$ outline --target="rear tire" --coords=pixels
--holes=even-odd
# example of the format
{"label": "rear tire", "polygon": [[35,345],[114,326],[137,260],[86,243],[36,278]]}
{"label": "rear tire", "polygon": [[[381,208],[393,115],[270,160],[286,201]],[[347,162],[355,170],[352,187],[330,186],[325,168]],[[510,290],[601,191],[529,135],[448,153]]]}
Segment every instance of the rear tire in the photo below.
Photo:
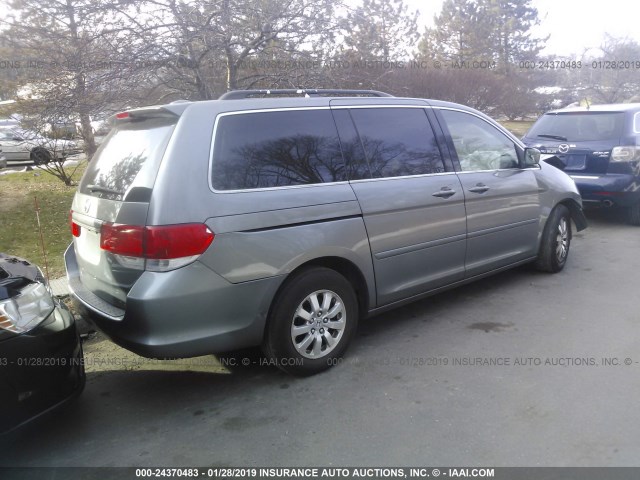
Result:
{"label": "rear tire", "polygon": [[564,268],[569,252],[572,234],[571,227],[571,218],[569,210],[563,205],[559,203],[552,211],[545,226],[541,240],[541,244],[535,265],[538,270],[551,273],[555,273],[559,272]]}
{"label": "rear tire", "polygon": [[47,164],[51,161],[52,157],[49,151],[43,148],[36,148],[31,151],[30,156],[30,160],[36,165],[40,165]]}
{"label": "rear tire", "polygon": [[313,375],[329,368],[339,362],[356,330],[359,312],[357,299],[353,288],[346,278],[335,271],[324,267],[314,267],[301,271],[289,279],[275,300],[272,310],[269,316],[263,349],[272,362],[284,371],[294,375],[303,376]]}
{"label": "rear tire", "polygon": [[639,202],[629,207],[627,207],[626,212],[627,222],[632,225],[640,226],[640,202]]}

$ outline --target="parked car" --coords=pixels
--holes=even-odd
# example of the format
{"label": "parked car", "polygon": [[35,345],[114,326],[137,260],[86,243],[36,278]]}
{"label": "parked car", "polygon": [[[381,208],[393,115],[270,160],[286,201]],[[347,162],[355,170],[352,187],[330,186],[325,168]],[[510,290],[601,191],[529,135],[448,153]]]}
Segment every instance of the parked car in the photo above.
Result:
{"label": "parked car", "polygon": [[19,127],[19,120],[15,118],[9,117],[11,118],[0,118],[0,128],[4,128],[8,127],[11,128],[15,128]]}
{"label": "parked car", "polygon": [[[141,355],[159,358],[188,357],[258,345],[285,371],[308,375],[328,368],[345,352],[359,319],[517,265],[533,262],[543,271],[558,272],[566,265],[571,239],[571,219],[580,231],[587,227],[574,181],[561,171],[538,160],[539,152],[526,146],[490,118],[465,106],[433,100],[396,98],[376,91],[233,91],[214,101],[175,103],[131,110],[116,115],[116,123],[87,168],[72,203],[71,222],[73,241],[65,255],[69,284],[74,296],[94,314],[97,325],[116,342]],[[280,98],[298,92],[305,98]]]}
{"label": "parked car", "polygon": [[73,317],[63,304],[53,297],[39,268],[24,259],[0,253],[0,433],[6,432],[48,411],[80,393],[84,386],[85,378],[82,348]]}
{"label": "parked car", "polygon": [[575,180],[584,202],[624,208],[629,222],[635,225],[640,225],[640,103],[627,104],[595,105],[587,108],[579,107],[551,111],[540,117],[523,138],[525,144],[538,148],[542,152],[543,158],[555,156],[560,162],[559,166]]}
{"label": "parked car", "polygon": [[41,135],[35,132],[23,129],[0,127],[0,147],[6,160],[10,162],[17,161],[32,161],[35,165],[45,164],[49,162],[53,159],[61,160],[80,151],[76,142],[62,139],[52,139]]}

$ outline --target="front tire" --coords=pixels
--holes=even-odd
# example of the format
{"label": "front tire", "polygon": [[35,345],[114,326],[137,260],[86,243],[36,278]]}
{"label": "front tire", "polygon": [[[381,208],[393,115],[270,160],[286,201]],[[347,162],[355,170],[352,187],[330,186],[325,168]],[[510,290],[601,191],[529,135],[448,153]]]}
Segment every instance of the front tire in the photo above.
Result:
{"label": "front tire", "polygon": [[541,240],[541,244],[536,262],[536,268],[541,271],[552,273],[560,272],[564,268],[569,252],[572,235],[571,224],[571,218],[569,210],[563,205],[559,203],[552,211],[545,226]]}
{"label": "front tire", "polygon": [[302,376],[313,375],[329,368],[339,362],[356,330],[359,312],[357,299],[352,286],[344,277],[335,271],[324,267],[314,267],[303,270],[289,279],[276,299],[269,317],[264,345],[265,354],[281,369],[291,374]]}

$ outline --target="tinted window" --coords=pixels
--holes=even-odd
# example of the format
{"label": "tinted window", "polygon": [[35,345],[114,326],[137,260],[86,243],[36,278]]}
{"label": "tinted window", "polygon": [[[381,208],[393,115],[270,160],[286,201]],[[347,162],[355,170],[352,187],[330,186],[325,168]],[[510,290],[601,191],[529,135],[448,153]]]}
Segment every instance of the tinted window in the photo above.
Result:
{"label": "tinted window", "polygon": [[175,125],[175,119],[149,119],[139,121],[123,123],[112,130],[90,162],[81,182],[79,192],[113,200],[122,200],[125,194],[142,168],[146,163],[148,168],[158,168],[161,159]]}
{"label": "tinted window", "polygon": [[440,173],[444,171],[444,166],[434,134],[424,110],[413,108],[368,108],[364,109],[352,109],[351,113],[362,142],[371,175],[374,178]]}
{"label": "tinted window", "polygon": [[494,170],[498,169],[517,168],[519,164],[515,144],[501,132],[485,121],[471,114],[447,110],[442,110],[441,113],[445,121],[451,137],[462,171]]}
{"label": "tinted window", "polygon": [[276,187],[341,181],[346,179],[346,173],[340,149],[336,128],[329,110],[286,111],[231,115],[219,117],[215,138],[212,174],[212,186],[218,190]]}
{"label": "tinted window", "polygon": [[349,110],[345,109],[336,109],[332,111],[336,125],[338,129],[342,151],[347,170],[347,179],[352,180],[371,178],[371,173],[363,151],[362,143],[354,126]]}
{"label": "tinted window", "polygon": [[544,115],[538,120],[527,134],[528,138],[543,140],[569,141],[567,142],[588,141],[615,140],[623,136],[624,122],[624,112],[570,112],[572,113],[550,114]]}

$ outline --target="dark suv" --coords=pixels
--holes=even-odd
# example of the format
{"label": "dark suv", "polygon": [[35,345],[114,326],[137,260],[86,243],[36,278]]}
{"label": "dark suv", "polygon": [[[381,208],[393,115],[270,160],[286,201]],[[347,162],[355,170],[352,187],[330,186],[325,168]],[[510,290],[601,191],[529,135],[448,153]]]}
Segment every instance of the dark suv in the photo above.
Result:
{"label": "dark suv", "polygon": [[571,108],[547,112],[537,121],[523,138],[525,144],[538,148],[542,154],[542,158],[556,156],[559,160],[558,166],[571,176],[576,183],[584,202],[598,203],[604,206],[623,207],[626,211],[629,222],[635,225],[640,225],[640,103],[633,104],[618,104]]}

